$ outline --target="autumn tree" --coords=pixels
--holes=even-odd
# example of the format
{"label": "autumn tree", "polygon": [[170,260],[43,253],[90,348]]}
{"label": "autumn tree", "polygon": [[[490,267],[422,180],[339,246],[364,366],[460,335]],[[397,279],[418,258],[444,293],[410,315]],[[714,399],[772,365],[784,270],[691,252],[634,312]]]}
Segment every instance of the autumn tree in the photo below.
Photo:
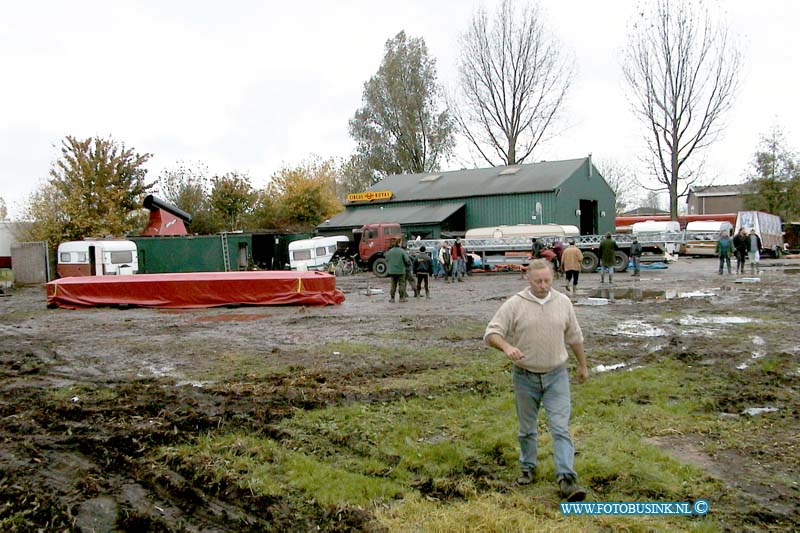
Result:
{"label": "autumn tree", "polygon": [[220,176],[214,176],[211,180],[211,188],[209,202],[213,216],[217,219],[222,231],[232,231],[241,230],[245,221],[253,206],[255,195],[249,177],[237,172],[229,172]]}
{"label": "autumn tree", "polygon": [[269,195],[278,211],[278,218],[283,225],[300,229],[311,229],[342,210],[342,206],[336,195],[336,162],[332,159],[323,160],[312,156],[295,167],[285,167],[272,176],[268,189]]}
{"label": "autumn tree", "polygon": [[371,176],[368,180],[376,180],[391,174],[428,172],[437,169],[453,148],[453,128],[451,119],[442,101],[434,59],[430,57],[423,38],[409,38],[402,31],[385,44],[385,54],[377,73],[365,83],[361,107],[349,122],[350,136],[357,142],[356,155],[351,161],[359,165],[360,173]]}
{"label": "autumn tree", "polygon": [[60,158],[53,163],[48,178],[29,198],[25,211],[26,218],[33,221],[30,232],[41,240],[47,240],[53,246],[64,240],[70,240],[93,236],[121,236],[131,231],[139,229],[140,219],[136,213],[141,208],[143,198],[153,185],[145,182],[146,170],[144,166],[152,154],[140,154],[111,139],[91,138],[81,140],[68,136],[62,142]]}
{"label": "autumn tree", "polygon": [[647,162],[661,189],[668,192],[671,218],[677,219],[679,198],[685,195],[690,185],[699,177],[703,162],[703,151],[717,139],[723,128],[723,118],[732,105],[738,85],[741,55],[723,23],[716,20],[703,5],[690,3],[686,0],[656,0],[647,11],[638,11],[624,54],[623,71],[635,114],[646,130]]}
{"label": "autumn tree", "polygon": [[800,162],[795,154],[787,148],[784,133],[780,127],[774,126],[767,135],[762,136],[759,146],[754,156],[749,181],[752,185],[755,193],[746,197],[746,206],[750,209],[769,212],[778,215],[785,220],[793,220],[800,217]]}
{"label": "autumn tree", "polygon": [[159,176],[158,183],[158,188],[164,199],[193,216],[191,222],[187,227],[190,232],[198,234],[213,234],[223,230],[221,218],[215,215],[211,207],[209,191],[211,187],[208,175],[208,168],[200,162],[190,163],[179,162],[176,167],[163,170]]}
{"label": "autumn tree", "polygon": [[484,8],[479,8],[473,15],[469,28],[460,38],[460,56],[458,62],[460,103],[455,114],[459,131],[481,158],[491,165],[514,165],[524,162],[551,132],[574,77],[574,59],[546,28],[543,15],[538,3],[526,3],[519,9],[511,0],[503,0],[492,18]]}

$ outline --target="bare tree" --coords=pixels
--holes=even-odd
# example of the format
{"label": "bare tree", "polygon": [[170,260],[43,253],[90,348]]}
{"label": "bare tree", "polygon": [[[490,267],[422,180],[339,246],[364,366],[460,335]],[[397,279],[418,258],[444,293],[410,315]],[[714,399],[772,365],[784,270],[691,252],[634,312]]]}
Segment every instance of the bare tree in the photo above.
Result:
{"label": "bare tree", "polygon": [[612,190],[615,195],[616,208],[615,209],[617,215],[623,212],[637,200],[637,192],[639,192],[639,185],[633,172],[629,166],[614,159],[597,159],[596,165],[601,175]]}
{"label": "bare tree", "polygon": [[551,128],[573,80],[575,65],[574,59],[546,29],[538,3],[527,3],[518,11],[509,0],[503,0],[492,21],[484,8],[480,8],[474,13],[469,29],[460,37],[459,80],[461,103],[454,111],[456,122],[461,133],[484,160],[490,164],[514,165],[525,161]]}
{"label": "bare tree", "polygon": [[703,163],[702,151],[717,139],[723,127],[723,117],[732,105],[737,88],[741,54],[729,37],[727,27],[714,19],[704,6],[691,4],[684,0],[657,0],[649,12],[640,12],[631,32],[623,61],[623,71],[635,112],[647,129],[648,164],[660,185],[659,189],[668,191],[671,217],[676,220],[678,213],[678,199],[686,194],[689,187],[699,176]]}

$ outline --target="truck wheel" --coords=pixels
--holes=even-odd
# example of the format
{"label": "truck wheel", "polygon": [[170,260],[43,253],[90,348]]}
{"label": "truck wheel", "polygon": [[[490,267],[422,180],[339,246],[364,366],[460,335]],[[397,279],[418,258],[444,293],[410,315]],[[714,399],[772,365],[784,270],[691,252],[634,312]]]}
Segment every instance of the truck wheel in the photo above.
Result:
{"label": "truck wheel", "polygon": [[374,261],[372,266],[372,270],[374,274],[378,277],[386,277],[388,268],[387,262],[385,258],[379,258]]}
{"label": "truck wheel", "polygon": [[614,261],[614,268],[615,272],[623,272],[627,270],[628,266],[629,259],[626,253],[619,250],[615,252]]}
{"label": "truck wheel", "polygon": [[583,259],[581,265],[581,271],[584,273],[589,273],[594,272],[597,268],[599,264],[599,260],[597,255],[593,252],[589,251],[583,251]]}

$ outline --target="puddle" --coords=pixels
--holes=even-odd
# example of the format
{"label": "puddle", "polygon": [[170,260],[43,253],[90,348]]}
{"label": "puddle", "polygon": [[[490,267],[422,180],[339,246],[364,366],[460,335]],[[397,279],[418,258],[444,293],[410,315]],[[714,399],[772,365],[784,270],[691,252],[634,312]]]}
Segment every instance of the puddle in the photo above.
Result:
{"label": "puddle", "polygon": [[597,366],[592,369],[595,372],[599,373],[611,371],[619,369],[626,367],[626,363],[619,363],[612,365],[601,365],[603,364]]}
{"label": "puddle", "polygon": [[732,316],[728,317],[724,316],[710,317],[699,317],[688,315],[687,316],[678,320],[679,324],[686,326],[709,325],[713,324],[724,325],[730,325],[751,323],[759,321],[746,317],[740,317]]}
{"label": "puddle", "polygon": [[682,292],[675,290],[656,290],[636,288],[626,288],[622,289],[610,288],[601,288],[593,291],[591,297],[596,299],[641,301],[646,300],[667,300],[691,298],[710,298],[716,295],[708,290],[702,291]]}
{"label": "puddle", "polygon": [[746,414],[750,416],[757,416],[761,414],[775,412],[779,409],[772,407],[753,407],[744,410],[742,414]]}
{"label": "puddle", "polygon": [[747,277],[743,278],[739,278],[733,281],[736,283],[759,283],[761,282],[761,278],[757,277]]}
{"label": "puddle", "polygon": [[575,305],[587,305],[589,306],[608,305],[610,301],[606,298],[590,297],[588,298],[579,300]]}
{"label": "puddle", "polygon": [[633,320],[619,323],[615,329],[611,331],[611,335],[620,335],[634,337],[652,337],[665,336],[666,332],[664,329],[648,324],[640,320]]}
{"label": "puddle", "polygon": [[179,381],[174,385],[177,387],[181,387],[189,385],[196,388],[202,388],[207,385],[213,384],[213,381]]}

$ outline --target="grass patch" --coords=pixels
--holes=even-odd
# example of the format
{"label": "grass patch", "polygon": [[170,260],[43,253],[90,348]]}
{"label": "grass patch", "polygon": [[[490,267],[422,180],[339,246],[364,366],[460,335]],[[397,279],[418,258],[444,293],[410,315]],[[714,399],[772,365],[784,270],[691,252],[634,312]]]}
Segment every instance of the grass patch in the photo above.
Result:
{"label": "grass patch", "polygon": [[107,387],[100,388],[83,385],[71,385],[71,386],[49,389],[45,389],[45,392],[54,402],[59,403],[70,401],[74,398],[78,398],[77,402],[88,403],[102,403],[116,400],[119,396],[119,392],[113,388]]}
{"label": "grass patch", "polygon": [[[540,480],[530,487],[518,488],[512,484],[517,472],[516,420],[507,362],[488,351],[477,361],[454,368],[430,370],[413,376],[417,382],[432,385],[462,384],[457,388],[444,387],[439,393],[384,402],[364,402],[299,412],[275,426],[281,440],[238,433],[206,436],[193,445],[162,450],[161,461],[178,461],[210,479],[229,479],[258,495],[291,494],[332,506],[367,506],[391,531],[488,531],[647,530],[708,531],[719,527],[712,516],[696,519],[681,517],[562,517],[558,504],[552,459],[552,445],[543,416],[540,420]],[[573,431],[577,445],[576,468],[595,501],[689,501],[719,493],[719,483],[694,466],[686,465],[642,438],[647,437],[711,431],[720,423],[697,401],[704,384],[681,363],[665,361],[651,367],[599,375],[574,388]],[[339,351],[365,349],[357,345],[337,343]],[[404,383],[404,378],[393,378],[392,387]]]}

